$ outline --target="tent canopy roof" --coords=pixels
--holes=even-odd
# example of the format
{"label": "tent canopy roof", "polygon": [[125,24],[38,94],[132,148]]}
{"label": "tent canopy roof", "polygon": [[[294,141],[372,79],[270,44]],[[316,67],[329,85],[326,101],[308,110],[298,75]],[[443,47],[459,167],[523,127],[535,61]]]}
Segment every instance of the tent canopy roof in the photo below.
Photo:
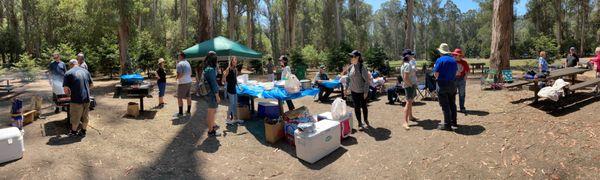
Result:
{"label": "tent canopy roof", "polygon": [[186,58],[194,58],[205,57],[209,51],[215,51],[218,56],[237,56],[249,58],[261,58],[262,54],[247,47],[241,44],[221,36],[219,36],[212,39],[195,45],[186,49],[182,52],[186,55]]}

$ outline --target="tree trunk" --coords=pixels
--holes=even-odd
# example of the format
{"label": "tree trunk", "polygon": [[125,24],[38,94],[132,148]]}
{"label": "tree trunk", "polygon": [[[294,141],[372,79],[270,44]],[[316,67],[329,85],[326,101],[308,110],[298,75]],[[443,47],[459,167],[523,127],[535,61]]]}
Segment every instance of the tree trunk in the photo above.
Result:
{"label": "tree trunk", "polygon": [[181,0],[180,3],[181,7],[180,8],[181,13],[180,14],[180,31],[182,43],[185,44],[187,41],[187,14],[188,16],[187,9],[187,0]]}
{"label": "tree trunk", "polygon": [[221,8],[222,6],[223,0],[213,0],[215,1],[210,1],[212,8],[212,23],[213,31],[211,36],[214,37],[214,36],[222,34],[222,22],[223,16]]}
{"label": "tree trunk", "polygon": [[227,9],[228,15],[227,20],[228,26],[227,26],[229,38],[233,40],[237,40],[235,34],[236,36],[236,31],[237,27],[235,27],[236,23],[234,22],[237,20],[236,17],[236,7],[235,9],[236,4],[236,0],[228,0],[227,3]]}
{"label": "tree trunk", "polygon": [[13,45],[9,48],[9,56],[10,54],[9,60],[9,64],[11,64],[18,61],[19,56],[20,46],[21,44],[19,32],[19,22],[17,17],[17,13],[15,11],[15,1],[10,0],[12,1],[6,1],[5,7],[6,9],[8,20],[8,31],[9,33],[12,37],[8,43]]}
{"label": "tree trunk", "polygon": [[413,49],[413,14],[414,4],[414,0],[406,0],[407,12],[406,10],[405,33],[405,48]]}
{"label": "tree trunk", "polygon": [[198,18],[199,24],[198,22],[199,27],[197,29],[197,40],[196,38],[197,43],[199,43],[203,42],[212,38],[212,28],[213,30],[211,19],[212,7],[210,2],[209,1],[211,0],[197,0],[197,12]]}
{"label": "tree trunk", "polygon": [[493,4],[492,27],[492,33],[490,63],[490,68],[497,70],[504,70],[510,68],[510,36],[512,29],[513,2],[514,0],[494,0]]}
{"label": "tree trunk", "polygon": [[564,13],[562,9],[562,0],[554,0],[553,2],[555,14],[555,27],[554,32],[558,47],[559,47],[559,51],[558,58],[560,58],[560,52],[562,51],[562,47],[563,41],[562,43],[563,35],[562,37],[563,31],[563,25]]}
{"label": "tree trunk", "polygon": [[277,59],[280,55],[279,42],[278,33],[279,29],[278,18],[276,11],[272,6],[272,0],[264,0],[265,3],[267,8],[268,13],[269,27],[269,39],[271,40],[271,44],[272,54],[273,59]]}
{"label": "tree trunk", "polygon": [[23,22],[24,32],[23,36],[25,45],[25,49],[29,55],[33,55],[34,54],[33,50],[33,46],[32,35],[33,37],[32,28],[31,9],[32,3],[28,0],[23,0],[21,1],[22,5],[22,14]]}
{"label": "tree trunk", "polygon": [[128,53],[130,24],[129,10],[127,2],[123,1],[119,1],[119,11],[120,21],[118,30],[118,34],[119,40],[118,39],[119,47],[120,70],[120,74],[123,74],[128,73],[129,69],[127,68],[130,64],[128,57]]}
{"label": "tree trunk", "polygon": [[581,7],[584,13],[579,13],[581,17],[580,37],[580,41],[579,56],[581,57],[585,57],[585,50],[586,32],[586,26],[588,23],[588,16],[590,11],[590,7],[589,2],[590,1],[585,0],[581,1]]}
{"label": "tree trunk", "polygon": [[252,48],[253,48],[254,42],[254,8],[255,4],[254,0],[248,0],[247,5],[247,19],[246,23],[247,27],[247,47]]}
{"label": "tree trunk", "polygon": [[[335,22],[336,26],[335,30],[336,34],[336,45],[340,45],[340,44],[342,40],[342,28],[340,16],[340,2],[339,0],[335,0]],[[343,0],[341,0],[341,3],[343,3]]]}

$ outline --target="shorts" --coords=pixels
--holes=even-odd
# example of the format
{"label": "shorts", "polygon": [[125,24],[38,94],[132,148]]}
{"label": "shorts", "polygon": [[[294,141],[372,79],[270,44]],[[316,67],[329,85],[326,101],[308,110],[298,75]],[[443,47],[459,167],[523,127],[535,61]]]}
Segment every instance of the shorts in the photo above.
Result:
{"label": "shorts", "polygon": [[166,86],[166,82],[159,82],[157,83],[159,92],[159,97],[164,97],[165,93]]}
{"label": "shorts", "polygon": [[217,97],[213,94],[208,94],[210,95],[205,96],[206,101],[208,105],[208,108],[211,109],[216,109],[218,108],[218,104],[216,98]]}
{"label": "shorts", "polygon": [[87,103],[70,103],[69,114],[70,112],[70,121],[71,125],[77,125],[81,122],[83,124],[87,125],[89,117],[88,113],[89,111],[89,107],[90,103],[89,102]]}
{"label": "shorts", "polygon": [[191,87],[192,83],[187,83],[185,84],[178,84],[177,91],[177,97],[180,98],[187,98],[191,97]]}
{"label": "shorts", "polygon": [[416,87],[417,89],[416,85],[411,85],[413,86],[407,87],[404,88],[406,99],[407,100],[414,100],[416,96]]}

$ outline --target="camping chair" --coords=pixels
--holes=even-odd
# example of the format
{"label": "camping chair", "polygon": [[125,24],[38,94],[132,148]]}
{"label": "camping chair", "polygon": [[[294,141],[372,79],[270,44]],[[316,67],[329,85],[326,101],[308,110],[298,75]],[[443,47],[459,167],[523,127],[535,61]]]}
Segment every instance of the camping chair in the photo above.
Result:
{"label": "camping chair", "polygon": [[436,90],[437,90],[435,77],[430,73],[425,73],[425,84],[422,84],[418,85],[418,89],[417,89],[419,94],[422,98],[423,99],[428,98],[437,99],[438,95]]}
{"label": "camping chair", "polygon": [[498,82],[497,73],[498,72],[497,70],[489,69],[484,69],[484,72],[481,79],[481,90],[483,90],[489,87],[492,89],[497,89],[499,86],[497,82]]}
{"label": "camping chair", "polygon": [[512,74],[512,70],[502,70],[502,75],[504,84],[505,83],[513,83],[514,81],[513,75]]}

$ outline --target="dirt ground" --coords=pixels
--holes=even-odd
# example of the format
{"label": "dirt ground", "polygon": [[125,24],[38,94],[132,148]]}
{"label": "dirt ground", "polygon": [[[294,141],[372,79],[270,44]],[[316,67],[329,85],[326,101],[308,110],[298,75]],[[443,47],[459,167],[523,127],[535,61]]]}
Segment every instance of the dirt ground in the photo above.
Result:
{"label": "dirt ground", "polygon": [[[0,179],[272,179],[303,179],[307,178],[344,179],[600,179],[600,117],[595,113],[600,107],[600,96],[593,96],[590,89],[580,91],[566,100],[566,107],[557,110],[550,107],[554,102],[545,100],[532,104],[533,93],[527,90],[515,91],[481,91],[478,78],[473,77],[468,83],[466,107],[470,112],[458,116],[460,127],[456,132],[441,131],[436,129],[442,118],[441,110],[436,101],[418,101],[414,109],[418,122],[411,122],[412,127],[408,132],[401,127],[402,105],[387,105],[385,96],[369,104],[370,124],[375,128],[364,132],[356,132],[342,142],[343,146],[328,156],[312,165],[296,159],[294,149],[282,141],[274,145],[265,144],[260,120],[250,121],[244,126],[230,127],[221,137],[207,138],[204,120],[206,103],[194,99],[192,116],[188,118],[174,119],[170,116],[177,111],[176,100],[173,96],[175,89],[175,79],[170,79],[166,98],[167,106],[163,109],[150,109],[157,105],[157,91],[153,92],[155,98],[145,99],[147,111],[142,117],[135,119],[124,117],[127,102],[138,102],[134,99],[116,99],[112,97],[116,80],[96,80],[93,93],[98,103],[96,110],[90,112],[91,126],[87,136],[81,140],[67,138],[63,125],[66,113],[54,114],[49,100],[50,90],[46,79],[23,85],[17,89],[17,95],[26,99],[37,94],[45,97],[44,112],[47,117],[25,127],[25,155],[21,160],[0,164]],[[306,105],[312,113],[328,112],[331,105],[314,102],[310,96],[294,101],[297,107]],[[3,127],[7,124],[9,108],[8,98],[16,95],[3,93],[0,97],[0,115]],[[219,106],[217,123],[224,129],[226,106]],[[590,71],[585,76],[592,77]]]}

